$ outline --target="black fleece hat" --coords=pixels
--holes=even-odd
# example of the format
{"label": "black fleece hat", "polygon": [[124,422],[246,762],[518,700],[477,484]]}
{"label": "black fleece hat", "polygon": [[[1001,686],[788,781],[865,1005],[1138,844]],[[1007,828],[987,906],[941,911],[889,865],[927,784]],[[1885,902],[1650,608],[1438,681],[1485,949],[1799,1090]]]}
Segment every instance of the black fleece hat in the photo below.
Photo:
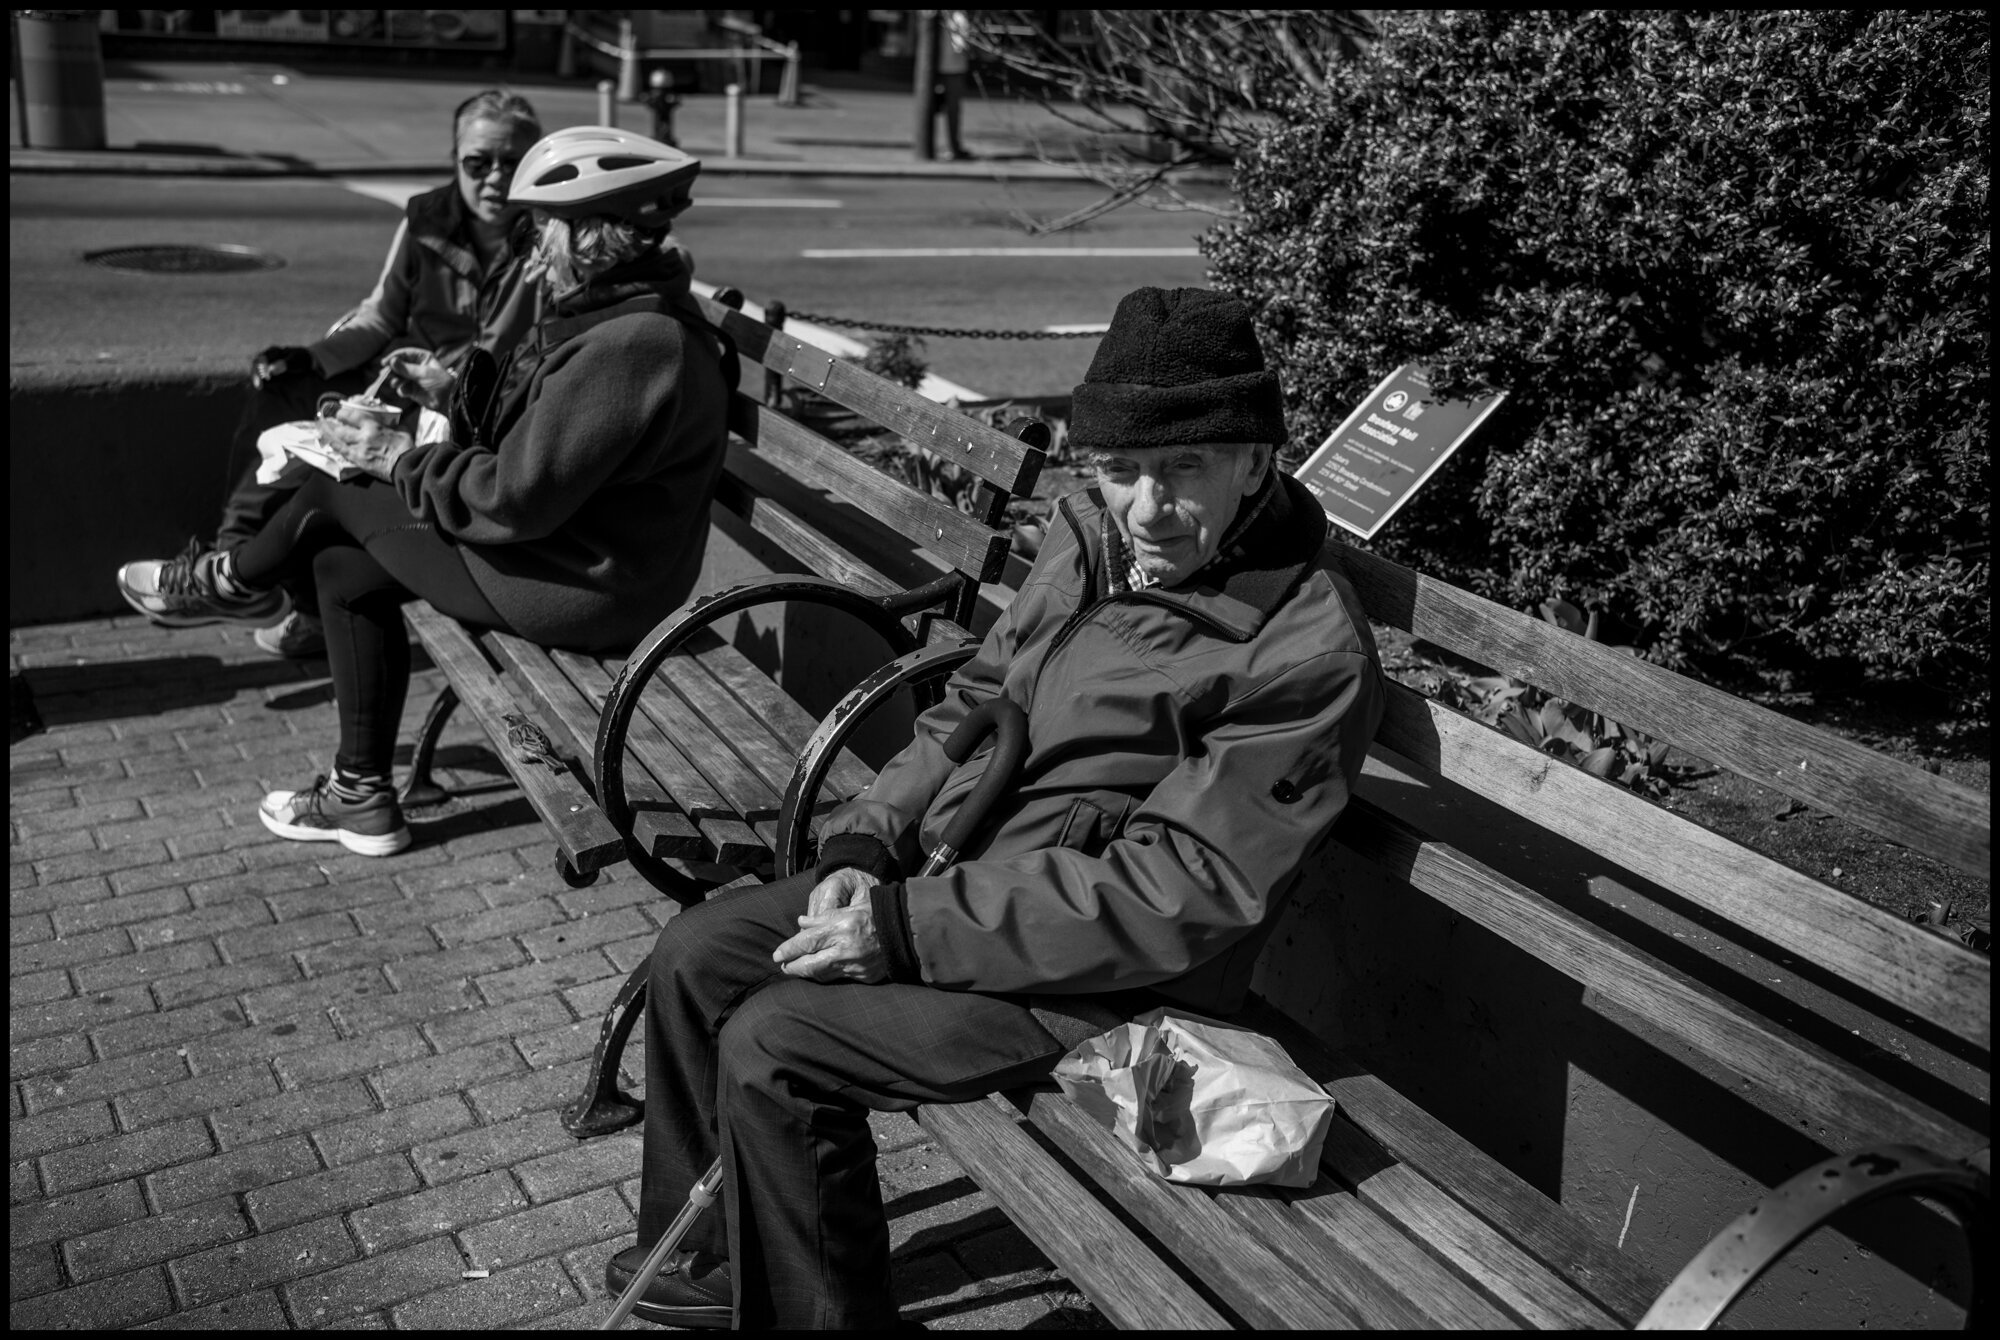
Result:
{"label": "black fleece hat", "polygon": [[1074,387],[1069,442],[1081,450],[1115,450],[1215,442],[1284,444],[1286,438],[1279,385],[1275,374],[1267,370],[1246,303],[1210,289],[1164,289],[1148,287],[1129,293],[1121,301],[1082,383]]}

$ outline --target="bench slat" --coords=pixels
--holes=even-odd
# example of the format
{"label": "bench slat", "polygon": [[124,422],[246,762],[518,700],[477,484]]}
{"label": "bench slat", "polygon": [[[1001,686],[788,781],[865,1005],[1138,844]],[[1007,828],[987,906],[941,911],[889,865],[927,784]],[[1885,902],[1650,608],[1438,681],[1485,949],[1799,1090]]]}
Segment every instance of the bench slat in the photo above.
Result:
{"label": "bench slat", "polygon": [[[509,633],[495,631],[488,636],[502,665],[510,667],[539,702],[546,715],[559,721],[572,737],[572,746],[582,758],[590,757],[599,714],[579,690],[560,672],[545,649]],[[628,800],[645,821],[643,833],[635,822],[635,835],[650,854],[660,858],[701,859],[709,847],[695,826],[628,747],[627,754],[637,765],[638,775],[627,780]]]}
{"label": "bench slat", "polygon": [[[720,679],[698,656],[702,648],[712,649],[720,643],[711,630],[697,634],[674,655],[666,658],[656,672],[656,680],[663,677],[683,701],[699,715],[716,739],[725,742],[746,769],[759,778],[774,795],[781,796],[793,766],[796,749],[785,746],[773,736],[766,722],[753,715],[733,691],[733,686]],[[751,667],[751,677],[763,680],[763,673]]]}
{"label": "bench slat", "polygon": [[1233,1021],[1278,1039],[1296,1064],[1336,1098],[1341,1115],[1389,1154],[1448,1193],[1501,1235],[1629,1325],[1641,1318],[1666,1284],[1640,1264],[1599,1241],[1573,1216],[1353,1059],[1330,1050],[1294,1021],[1255,999]]}
{"label": "bench slat", "polygon": [[874,597],[891,595],[902,587],[769,497],[766,491],[777,471],[741,443],[732,443],[727,468],[718,483],[713,513],[738,519],[797,560],[803,570],[813,572]]}
{"label": "bench slat", "polygon": [[794,478],[829,493],[983,583],[999,579],[1011,542],[1010,537],[942,502],[910,488],[776,411],[749,402],[755,415],[755,437],[745,434],[743,440]]}
{"label": "bench slat", "polygon": [[[692,654],[738,697],[755,719],[765,724],[774,737],[786,747],[788,761],[785,781],[788,785],[796,745],[789,743],[808,739],[817,724],[808,712],[735,648],[717,638],[709,646],[693,649]],[[848,750],[842,749],[828,772],[827,785],[838,799],[845,799],[865,790],[875,777],[874,771]]]}
{"label": "bench slat", "polygon": [[1931,933],[1761,855],[1649,802],[1618,784],[1599,779],[1393,682],[1377,742],[1428,771],[1490,799],[1777,944],[1978,1045],[1990,1049],[1991,960],[1963,944]]}
{"label": "bench slat", "polygon": [[1427,577],[1359,549],[1346,548],[1341,556],[1370,616],[1680,747],[1771,788],[1978,876],[1990,879],[1990,797],[1787,718],[1695,681]]}
{"label": "bench slat", "polygon": [[624,859],[626,842],[606,820],[578,779],[569,772],[517,761],[506,741],[508,727],[502,718],[508,713],[526,708],[503,690],[494,668],[457,621],[445,616],[423,601],[405,605],[405,619],[458,693],[461,701],[486,731],[500,759],[552,834],[572,868],[585,874]]}
{"label": "bench slat", "polygon": [[1160,1181],[1141,1169],[1129,1150],[1079,1112],[1062,1094],[1044,1090],[1008,1095],[1034,1125],[1213,1290],[1221,1300],[1255,1329],[1353,1329],[1365,1324],[1351,1303],[1319,1282],[1303,1276],[1261,1238],[1245,1233],[1239,1222],[1202,1189]]}
{"label": "bench slat", "polygon": [[1298,1213],[1347,1247],[1348,1252],[1378,1274],[1393,1294],[1408,1298],[1428,1320],[1427,1325],[1449,1329],[1522,1330],[1522,1323],[1433,1256],[1373,1206],[1342,1187],[1328,1194],[1311,1196],[1295,1203]]}
{"label": "bench slat", "polygon": [[846,363],[827,352],[708,298],[698,299],[708,320],[728,335],[741,354],[824,395],[848,409],[958,463],[1013,496],[1031,494],[1045,455],[1003,432],[929,400],[918,393]]}
{"label": "bench slat", "polygon": [[1619,1329],[1621,1324],[1544,1265],[1406,1164],[1394,1160],[1338,1113],[1322,1149],[1322,1166],[1335,1174],[1364,1203],[1373,1207],[1461,1277],[1536,1329]]}
{"label": "bench slat", "polygon": [[753,771],[703,721],[698,711],[681,697],[664,674],[656,671],[646,691],[640,695],[635,721],[643,715],[708,782],[721,801],[721,812],[748,825],[768,854],[775,842],[776,817],[782,801],[778,792]]}
{"label": "bench slat", "polygon": [[1335,830],[1340,843],[1566,975],[1691,1044],[1728,1069],[1813,1114],[1835,1150],[1890,1140],[1915,1143],[1961,1158],[1984,1142],[1976,1135],[1877,1080],[1853,1071],[1825,1051],[1756,1016],[1522,885],[1417,830],[1365,798],[1356,798],[1350,807],[1362,822],[1346,821]]}
{"label": "bench slat", "polygon": [[[769,859],[769,847],[738,815],[670,739],[643,713],[635,713],[629,726],[628,745],[689,815],[712,848],[704,858],[719,864],[737,866],[755,865]],[[594,659],[559,650],[551,652],[554,661],[600,712],[612,681],[611,673]]]}
{"label": "bench slat", "polygon": [[985,1099],[975,1103],[926,1105],[915,1113],[924,1130],[961,1166],[979,1169],[978,1180],[1012,1220],[1121,1330],[1231,1329],[1230,1324],[1108,1211],[1004,1112]]}

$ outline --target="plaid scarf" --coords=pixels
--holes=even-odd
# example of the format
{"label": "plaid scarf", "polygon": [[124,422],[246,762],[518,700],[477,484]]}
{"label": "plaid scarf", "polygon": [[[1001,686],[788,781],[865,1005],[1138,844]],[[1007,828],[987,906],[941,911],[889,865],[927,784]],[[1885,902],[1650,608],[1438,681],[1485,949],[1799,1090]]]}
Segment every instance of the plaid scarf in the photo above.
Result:
{"label": "plaid scarf", "polygon": [[[1187,585],[1201,572],[1227,565],[1244,556],[1248,534],[1261,517],[1272,509],[1278,491],[1274,467],[1267,477],[1264,487],[1241,508],[1225,534],[1214,556],[1201,568],[1184,579],[1181,585]],[[1102,528],[1104,569],[1109,595],[1121,595],[1150,588],[1159,583],[1146,573],[1131,552],[1113,518],[1107,514]]]}

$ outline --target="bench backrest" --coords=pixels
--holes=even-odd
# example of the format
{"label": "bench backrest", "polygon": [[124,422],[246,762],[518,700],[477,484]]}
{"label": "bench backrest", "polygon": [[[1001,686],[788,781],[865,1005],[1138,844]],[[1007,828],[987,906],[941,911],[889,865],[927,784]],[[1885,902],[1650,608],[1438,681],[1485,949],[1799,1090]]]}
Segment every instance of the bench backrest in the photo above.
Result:
{"label": "bench backrest", "polygon": [[[1425,776],[1466,788],[1758,937],[1785,959],[1798,958],[1876,997],[1892,1019],[1906,1012],[1929,1025],[1939,1046],[1990,1071],[1991,959],[1956,940],[1915,925],[1727,839],[1612,781],[1601,779],[1395,683],[1377,745]],[[1984,795],[1355,548],[1346,563],[1371,618],[1658,738],[1770,788],[1984,878],[1990,874],[1990,809]],[[1379,811],[1379,823],[1342,826],[1343,842],[1553,967],[1703,1052],[1751,1084],[1818,1118],[1834,1148],[1905,1139],[1960,1157],[1986,1143],[1978,1132],[1657,959],[1610,930]]]}

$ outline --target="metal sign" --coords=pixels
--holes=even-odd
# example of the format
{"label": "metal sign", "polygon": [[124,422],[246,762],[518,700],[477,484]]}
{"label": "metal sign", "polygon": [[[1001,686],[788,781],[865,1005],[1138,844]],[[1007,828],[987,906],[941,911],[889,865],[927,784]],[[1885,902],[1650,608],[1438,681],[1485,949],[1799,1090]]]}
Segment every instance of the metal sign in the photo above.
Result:
{"label": "metal sign", "polygon": [[1331,521],[1365,539],[1372,538],[1504,399],[1504,390],[1464,401],[1435,399],[1426,370],[1410,363],[1387,376],[1294,474],[1314,494]]}

